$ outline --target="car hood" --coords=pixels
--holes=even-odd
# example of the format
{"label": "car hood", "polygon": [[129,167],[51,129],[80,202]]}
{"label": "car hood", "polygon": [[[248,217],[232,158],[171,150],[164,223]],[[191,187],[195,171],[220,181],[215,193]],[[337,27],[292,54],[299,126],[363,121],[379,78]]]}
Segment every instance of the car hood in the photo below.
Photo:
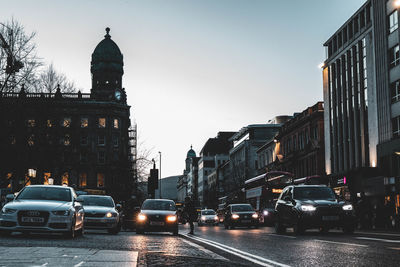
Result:
{"label": "car hood", "polygon": [[317,206],[342,206],[346,203],[342,202],[338,202],[337,200],[301,200],[300,203],[301,204]]}
{"label": "car hood", "polygon": [[176,213],[176,211],[157,210],[141,210],[142,215],[143,214],[150,215],[175,215]]}
{"label": "car hood", "polygon": [[102,213],[113,212],[117,212],[113,207],[95,206],[83,206],[85,213]]}
{"label": "car hood", "polygon": [[11,202],[10,202],[5,205],[5,207],[12,209],[23,210],[41,210],[48,211],[66,209],[71,207],[72,206],[72,202],[51,201],[52,200],[15,200]]}

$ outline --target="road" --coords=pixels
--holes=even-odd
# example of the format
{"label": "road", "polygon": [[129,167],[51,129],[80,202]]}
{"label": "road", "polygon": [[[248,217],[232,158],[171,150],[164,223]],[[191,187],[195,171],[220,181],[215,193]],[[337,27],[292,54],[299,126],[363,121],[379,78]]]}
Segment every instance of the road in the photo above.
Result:
{"label": "road", "polygon": [[386,234],[357,233],[350,236],[337,231],[326,234],[321,234],[315,231],[307,232],[301,236],[295,236],[290,232],[285,235],[275,235],[273,228],[267,227],[256,229],[243,229],[225,230],[222,226],[212,227],[195,227],[195,235],[187,235],[188,225],[180,226],[180,236],[173,236],[167,233],[138,235],[134,232],[121,232],[117,235],[111,235],[101,232],[87,231],[83,237],[78,237],[72,240],[57,235],[39,234],[26,235],[15,233],[10,236],[0,236],[0,266],[110,266],[147,266],[280,266],[397,266],[400,261],[400,235]]}
{"label": "road", "polygon": [[220,226],[216,227],[210,226],[208,227],[196,227],[194,236],[187,235],[187,238],[198,242],[207,246],[224,249],[241,257],[246,258],[254,263],[265,266],[399,266],[400,258],[400,235],[391,234],[361,233],[359,232],[352,235],[347,235],[339,231],[333,231],[323,234],[316,231],[307,231],[304,235],[296,236],[289,230],[287,234],[283,235],[277,235],[272,227],[263,227],[258,229],[236,228],[233,230],[227,230]]}

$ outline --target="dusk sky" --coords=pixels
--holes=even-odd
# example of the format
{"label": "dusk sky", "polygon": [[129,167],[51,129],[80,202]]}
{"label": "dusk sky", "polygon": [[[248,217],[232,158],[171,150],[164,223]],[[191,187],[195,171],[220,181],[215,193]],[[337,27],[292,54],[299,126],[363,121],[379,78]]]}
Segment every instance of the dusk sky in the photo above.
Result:
{"label": "dusk sky", "polygon": [[278,115],[293,115],[322,100],[322,75],[318,65],[325,60],[324,43],[366,0],[266,0],[262,1],[242,0],[192,0],[92,1],[14,0],[2,2],[0,10],[0,22],[14,18],[25,26],[27,32],[37,31],[38,55],[47,63],[53,63],[56,69],[66,74],[84,92],[90,92],[91,84],[90,65],[91,55],[95,47],[104,38],[106,26],[111,28],[110,35],[120,48],[124,58],[123,86],[127,89],[128,103],[131,107],[131,119],[137,121],[140,147],[152,150],[152,155],[158,160],[158,151],[162,151],[162,176],[178,175],[183,173],[186,154],[191,144],[198,154],[208,138],[215,137],[219,131],[236,131],[250,124],[264,123]]}

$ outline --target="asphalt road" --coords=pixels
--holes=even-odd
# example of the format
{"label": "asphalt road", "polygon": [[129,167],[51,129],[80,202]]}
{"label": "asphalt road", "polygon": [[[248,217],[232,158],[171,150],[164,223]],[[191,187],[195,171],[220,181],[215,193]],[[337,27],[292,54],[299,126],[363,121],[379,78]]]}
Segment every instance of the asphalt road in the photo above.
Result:
{"label": "asphalt road", "polygon": [[[187,235],[189,239],[197,242],[206,246],[218,247],[247,258],[255,263],[266,266],[399,266],[400,260],[400,235],[386,234],[356,233],[352,235],[347,235],[339,231],[333,231],[324,234],[317,231],[307,231],[304,235],[296,236],[289,229],[287,234],[283,235],[277,235],[272,227],[263,227],[258,229],[236,228],[233,230],[227,230],[222,226],[205,226],[201,227],[195,227],[195,236]],[[184,233],[188,226],[181,226]]]}

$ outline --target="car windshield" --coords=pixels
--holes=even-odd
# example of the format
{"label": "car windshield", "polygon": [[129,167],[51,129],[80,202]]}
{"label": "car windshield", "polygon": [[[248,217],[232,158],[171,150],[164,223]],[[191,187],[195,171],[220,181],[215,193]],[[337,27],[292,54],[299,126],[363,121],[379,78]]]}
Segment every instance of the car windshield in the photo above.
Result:
{"label": "car windshield", "polygon": [[294,199],[311,200],[332,200],[336,199],[334,193],[331,188],[325,187],[296,187],[298,188],[294,188]]}
{"label": "car windshield", "polygon": [[216,214],[214,210],[204,210],[206,211],[202,211],[202,215],[215,215]]}
{"label": "car windshield", "polygon": [[144,210],[160,210],[175,211],[176,209],[174,202],[170,201],[156,200],[146,200],[143,204],[141,209]]}
{"label": "car windshield", "polygon": [[86,196],[82,197],[82,196],[78,198],[79,200],[79,198],[83,200],[83,206],[97,206],[110,207],[114,207],[114,205],[113,200],[109,197],[94,197]]}
{"label": "car windshield", "polygon": [[43,187],[26,187],[17,197],[16,199],[21,200],[47,200],[62,201],[69,202],[73,199],[72,198],[71,192],[69,188],[65,188]]}
{"label": "car windshield", "polygon": [[236,205],[232,206],[232,212],[236,212],[249,211],[253,211],[253,209],[251,205]]}

